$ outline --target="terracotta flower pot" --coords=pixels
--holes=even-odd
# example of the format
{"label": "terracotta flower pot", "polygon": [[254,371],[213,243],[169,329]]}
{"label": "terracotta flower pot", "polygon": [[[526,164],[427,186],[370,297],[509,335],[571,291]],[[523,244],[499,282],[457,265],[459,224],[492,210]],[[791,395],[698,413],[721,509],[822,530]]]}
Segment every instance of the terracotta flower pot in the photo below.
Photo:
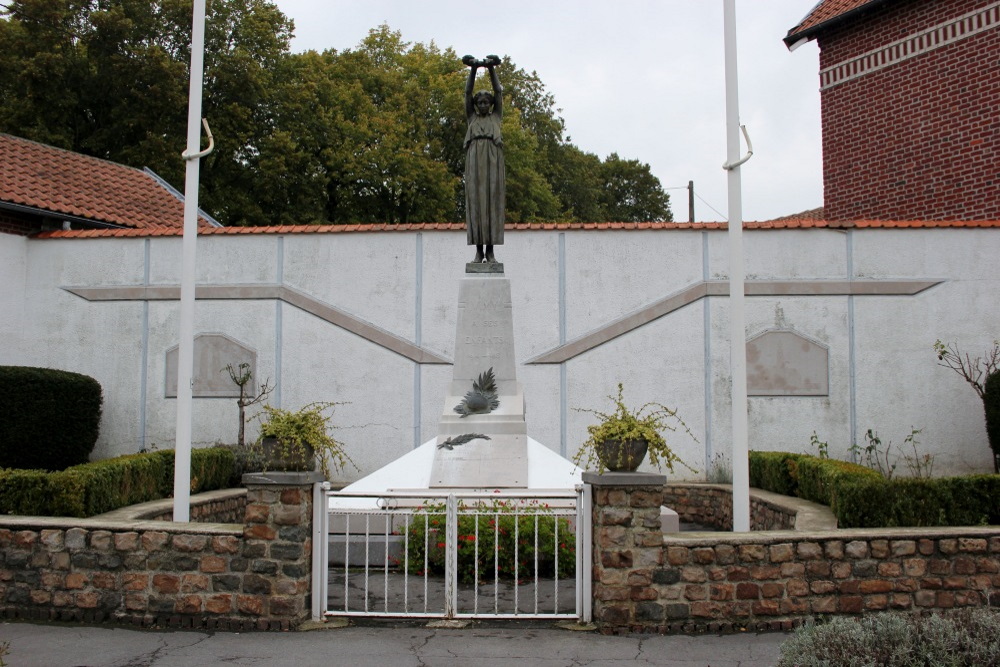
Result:
{"label": "terracotta flower pot", "polygon": [[635,471],[643,461],[647,453],[648,445],[647,440],[631,440],[625,441],[609,440],[598,444],[596,448],[597,455],[604,467],[613,472]]}

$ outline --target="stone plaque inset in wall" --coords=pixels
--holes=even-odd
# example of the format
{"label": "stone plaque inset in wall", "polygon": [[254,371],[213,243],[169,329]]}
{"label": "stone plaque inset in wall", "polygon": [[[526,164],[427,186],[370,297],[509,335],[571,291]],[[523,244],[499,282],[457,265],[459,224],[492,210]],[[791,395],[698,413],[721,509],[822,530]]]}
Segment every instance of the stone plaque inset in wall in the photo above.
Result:
{"label": "stone plaque inset in wall", "polygon": [[825,396],[829,394],[829,353],[828,348],[791,330],[766,331],[746,343],[747,367],[747,388],[749,396]]}
{"label": "stone plaque inset in wall", "polygon": [[[258,379],[256,365],[256,352],[243,344],[223,334],[200,334],[194,337],[193,360],[193,397],[239,397],[239,387],[232,381],[226,368],[229,363],[236,369],[241,362],[249,364],[252,375],[251,383],[256,386]],[[179,350],[177,345],[166,351],[166,371],[165,396],[169,398],[177,397],[178,360]]]}

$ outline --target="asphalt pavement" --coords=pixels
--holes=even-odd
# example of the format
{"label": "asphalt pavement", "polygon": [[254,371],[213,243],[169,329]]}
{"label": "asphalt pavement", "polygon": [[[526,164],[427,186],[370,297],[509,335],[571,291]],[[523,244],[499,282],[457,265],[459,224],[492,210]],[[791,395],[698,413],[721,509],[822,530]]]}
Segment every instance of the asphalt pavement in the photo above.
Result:
{"label": "asphalt pavement", "polygon": [[199,667],[203,666],[302,667],[384,667],[508,667],[512,665],[552,667],[603,667],[613,665],[668,665],[680,667],[771,667],[777,662],[786,633],[679,636],[638,635],[614,636],[562,629],[551,623],[527,626],[472,624],[460,629],[411,624],[352,625],[282,633],[229,633],[186,630],[164,631],[118,627],[14,622],[0,623],[0,643],[9,642],[8,652],[3,658],[8,667]]}

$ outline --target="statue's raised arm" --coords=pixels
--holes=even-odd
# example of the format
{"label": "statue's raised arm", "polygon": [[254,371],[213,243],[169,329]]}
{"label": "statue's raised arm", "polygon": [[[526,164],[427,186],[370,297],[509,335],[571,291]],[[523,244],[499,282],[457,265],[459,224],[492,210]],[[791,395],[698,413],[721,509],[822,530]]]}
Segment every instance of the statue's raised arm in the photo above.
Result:
{"label": "statue's raised arm", "polygon": [[495,55],[491,55],[486,57],[485,66],[489,73],[494,98],[493,113],[502,116],[502,87],[496,72],[495,68],[501,64],[501,59]]}
{"label": "statue's raised arm", "polygon": [[470,68],[465,90],[465,97],[466,115],[468,119],[474,112],[473,94],[476,77],[479,66],[479,62],[472,55],[467,55],[463,57],[462,62]]}
{"label": "statue's raised arm", "polygon": [[[501,63],[499,56],[491,55],[484,60],[478,60],[468,55],[461,60],[470,70],[465,89],[465,103],[468,122],[468,128],[465,140],[466,160],[465,171],[467,243],[476,246],[475,264],[485,262],[499,266],[494,255],[494,245],[503,244],[505,205],[505,168],[501,130],[502,110],[502,89],[496,69]],[[488,70],[493,93],[482,91],[473,94],[477,71],[481,67]]]}

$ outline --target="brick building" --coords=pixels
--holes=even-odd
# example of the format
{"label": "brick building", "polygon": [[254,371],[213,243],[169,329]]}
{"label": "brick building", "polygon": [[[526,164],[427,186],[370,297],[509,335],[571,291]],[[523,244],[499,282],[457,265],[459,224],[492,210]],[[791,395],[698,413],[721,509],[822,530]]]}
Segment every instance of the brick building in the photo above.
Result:
{"label": "brick building", "polygon": [[1000,3],[993,0],[822,0],[784,39],[789,48],[815,38],[819,46],[824,165],[825,217],[829,220],[1000,220],[1000,199],[997,195],[1000,146]]}

